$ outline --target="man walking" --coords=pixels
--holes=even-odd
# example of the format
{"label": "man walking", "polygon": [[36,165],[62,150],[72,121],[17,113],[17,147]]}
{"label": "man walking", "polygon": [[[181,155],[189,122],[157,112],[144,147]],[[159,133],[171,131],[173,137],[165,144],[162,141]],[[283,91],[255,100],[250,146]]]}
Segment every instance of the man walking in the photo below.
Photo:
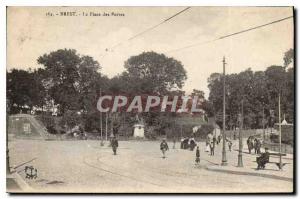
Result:
{"label": "man walking", "polygon": [[197,146],[196,153],[196,160],[195,161],[197,166],[200,162],[200,153],[199,146]]}
{"label": "man walking", "polygon": [[169,148],[165,138],[164,138],[160,145],[160,150],[161,150],[163,154],[163,158],[166,158],[165,154],[168,149],[169,151]]}
{"label": "man walking", "polygon": [[115,136],[114,138],[113,136],[111,143],[112,148],[114,153],[115,156],[117,151],[118,145],[118,141]]}

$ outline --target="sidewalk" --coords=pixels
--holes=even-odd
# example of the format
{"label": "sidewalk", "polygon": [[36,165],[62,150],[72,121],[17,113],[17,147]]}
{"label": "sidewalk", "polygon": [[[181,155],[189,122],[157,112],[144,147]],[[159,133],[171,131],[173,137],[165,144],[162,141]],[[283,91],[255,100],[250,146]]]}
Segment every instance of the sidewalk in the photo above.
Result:
{"label": "sidewalk", "polygon": [[230,165],[226,166],[212,165],[208,165],[206,168],[207,170],[216,172],[220,172],[237,175],[257,176],[261,177],[274,179],[277,180],[282,180],[290,182],[293,182],[293,177],[288,175],[288,174],[285,170],[281,171],[278,170],[278,171],[272,169],[260,170],[256,170],[252,168],[238,167]]}
{"label": "sidewalk", "polygon": [[[282,162],[287,163],[283,168],[283,170],[279,170],[279,168],[274,164],[267,164],[265,170],[256,170],[257,166],[256,159],[257,155],[252,152],[250,155],[245,147],[243,150],[242,156],[243,162],[243,167],[237,167],[237,163],[238,159],[237,157],[238,153],[237,146],[238,146],[236,142],[235,148],[230,152],[227,151],[226,156],[227,154],[227,158],[228,166],[221,166],[220,164],[216,165],[210,164],[206,166],[206,169],[210,171],[227,173],[229,174],[240,175],[259,176],[261,177],[287,181],[292,182],[293,180],[293,154],[287,154],[287,156],[282,157]],[[279,157],[275,156],[270,156],[270,162],[279,162]],[[269,152],[273,153],[272,151]]]}
{"label": "sidewalk", "polygon": [[20,193],[28,192],[32,192],[33,190],[23,178],[16,172],[9,174],[6,177],[6,184],[7,182],[6,188],[6,192],[11,193],[17,193],[22,192]]}

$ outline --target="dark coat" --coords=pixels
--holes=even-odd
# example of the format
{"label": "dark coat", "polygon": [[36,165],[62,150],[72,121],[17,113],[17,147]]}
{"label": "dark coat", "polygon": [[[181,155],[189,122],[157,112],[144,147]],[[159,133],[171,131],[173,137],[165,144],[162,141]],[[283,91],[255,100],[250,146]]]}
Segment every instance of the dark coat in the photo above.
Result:
{"label": "dark coat", "polygon": [[264,168],[266,163],[270,162],[269,161],[269,156],[270,156],[269,152],[264,152],[266,153],[262,153],[260,157],[257,157],[258,170],[260,168]]}
{"label": "dark coat", "polygon": [[163,141],[160,145],[160,150],[168,150],[169,148],[167,143]]}
{"label": "dark coat", "polygon": [[269,156],[270,156],[269,152],[264,152],[266,153],[262,153],[261,156],[262,157],[260,157],[263,162],[269,162]]}
{"label": "dark coat", "polygon": [[200,150],[198,148],[196,151],[196,157],[200,157]]}
{"label": "dark coat", "polygon": [[118,146],[118,140],[117,139],[113,139],[111,142],[111,146],[114,148],[117,148]]}

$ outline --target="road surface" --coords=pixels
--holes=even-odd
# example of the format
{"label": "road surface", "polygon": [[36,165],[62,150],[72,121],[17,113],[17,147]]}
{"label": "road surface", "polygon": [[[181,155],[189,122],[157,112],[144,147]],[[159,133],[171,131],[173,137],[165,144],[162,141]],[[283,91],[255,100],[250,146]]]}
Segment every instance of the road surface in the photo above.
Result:
{"label": "road surface", "polygon": [[[195,165],[195,151],[183,150],[179,148],[179,142],[174,150],[173,143],[169,142],[170,149],[167,153],[167,158],[163,159],[159,147],[159,141],[120,141],[119,146],[118,153],[115,157],[107,142],[102,148],[99,141],[84,140],[80,141],[62,141],[26,140],[16,139],[9,142],[11,162],[14,167],[22,165],[15,170],[22,176],[31,187],[38,192],[148,192],[202,192],[206,193],[231,192],[291,192],[293,188],[292,177],[293,179],[293,172],[292,157],[287,157],[283,160],[290,163],[286,166],[283,171],[278,171],[275,165],[269,165],[266,171],[256,171],[255,155],[243,154],[244,164],[244,170],[255,173],[270,174],[271,177],[267,177],[247,175],[241,175],[225,172],[217,172],[208,170],[209,167],[220,167],[221,157],[221,146],[217,145],[214,158],[204,151],[204,143],[199,143],[200,147],[201,159],[200,165]],[[38,171],[38,178],[30,180],[26,179],[24,169],[25,165],[35,167]],[[236,168],[237,160],[237,151],[227,151],[228,167],[232,168]],[[291,180],[274,179],[272,176],[283,176]],[[233,150],[237,147],[238,143],[234,143]]]}

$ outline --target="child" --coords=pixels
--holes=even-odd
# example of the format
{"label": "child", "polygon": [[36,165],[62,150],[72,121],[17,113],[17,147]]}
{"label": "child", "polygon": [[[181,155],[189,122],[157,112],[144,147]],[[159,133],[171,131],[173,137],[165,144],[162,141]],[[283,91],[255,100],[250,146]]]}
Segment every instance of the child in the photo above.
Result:
{"label": "child", "polygon": [[199,146],[197,146],[196,153],[196,161],[195,159],[196,164],[199,164],[200,162],[200,153]]}

